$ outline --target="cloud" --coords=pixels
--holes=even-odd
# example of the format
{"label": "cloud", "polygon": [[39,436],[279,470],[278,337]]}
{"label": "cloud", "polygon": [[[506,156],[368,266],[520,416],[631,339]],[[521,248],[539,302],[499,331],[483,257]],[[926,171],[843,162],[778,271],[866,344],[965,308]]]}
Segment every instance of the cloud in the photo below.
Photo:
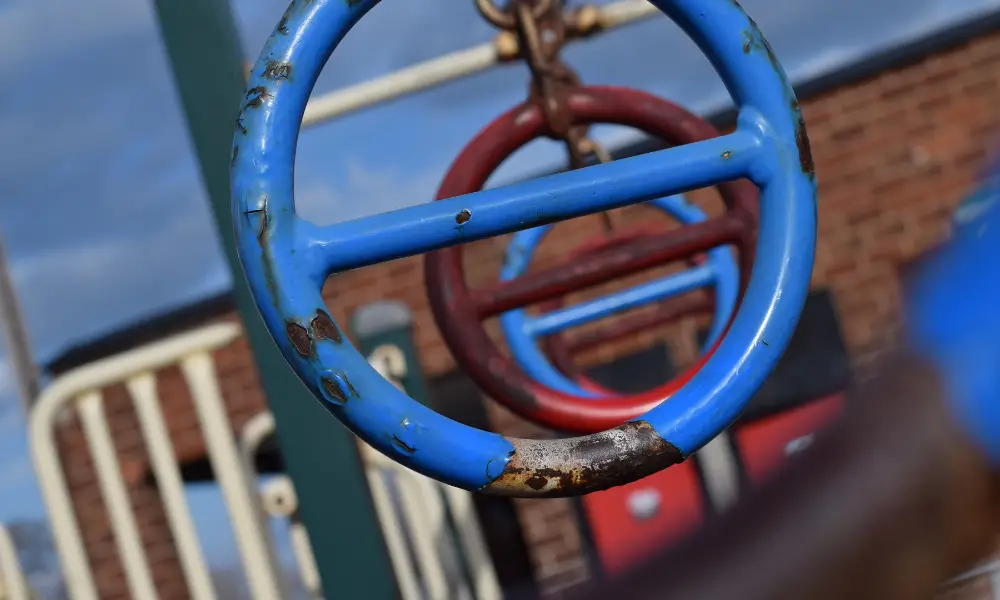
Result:
{"label": "cloud", "polygon": [[227,289],[231,283],[207,209],[164,216],[162,227],[141,237],[110,238],[32,255],[12,263],[12,276],[21,296],[25,318],[37,355],[50,355],[69,342],[90,337],[127,322]]}
{"label": "cloud", "polygon": [[437,171],[426,170],[411,175],[393,167],[381,167],[349,159],[331,183],[328,178],[310,178],[296,185],[296,212],[304,219],[318,225],[326,225],[395,209],[404,206],[433,201],[442,174]]}
{"label": "cloud", "polygon": [[29,65],[42,63],[50,57],[68,52],[78,52],[90,44],[103,42],[110,38],[154,29],[150,2],[122,2],[118,0],[89,0],[85,2],[73,2],[65,0],[8,0],[0,6],[0,39],[4,39],[4,51],[0,56],[0,74],[23,70]]}

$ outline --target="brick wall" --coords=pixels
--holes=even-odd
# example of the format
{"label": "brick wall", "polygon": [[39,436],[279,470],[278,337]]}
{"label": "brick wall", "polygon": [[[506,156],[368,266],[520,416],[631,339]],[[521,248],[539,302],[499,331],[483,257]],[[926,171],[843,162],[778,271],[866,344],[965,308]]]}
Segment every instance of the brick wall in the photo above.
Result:
{"label": "brick wall", "polygon": [[[893,69],[804,101],[802,106],[813,148],[820,188],[819,235],[813,284],[833,290],[851,357],[859,368],[868,365],[891,336],[899,318],[898,268],[946,237],[951,213],[972,182],[1000,130],[1000,35],[993,32],[903,68]],[[324,293],[333,314],[342,324],[358,306],[380,299],[400,299],[412,307],[416,317],[416,334],[422,365],[432,377],[451,371],[455,363],[434,326],[423,287],[422,259],[408,258],[330,278]],[[542,586],[552,593],[588,579],[592,570],[580,553],[581,541],[570,504],[562,501],[521,501],[516,505]],[[157,581],[172,591],[165,598],[184,595],[159,500],[143,474],[144,459],[133,414],[123,394],[112,394],[109,413],[142,522],[145,543],[156,558]],[[92,560],[102,587],[102,598],[125,598],[123,580],[92,475],[77,426],[70,422],[62,429],[62,447]],[[241,342],[219,353],[219,370],[235,428],[264,405],[246,346]],[[180,455],[192,458],[203,451],[189,404],[176,373],[167,373],[160,386]],[[600,230],[600,220],[590,217],[559,225],[540,250],[537,264],[543,267]],[[604,361],[644,347],[670,333],[684,333],[673,349],[690,356],[692,325],[688,323],[650,332],[581,357],[584,362]],[[495,279],[505,239],[499,238],[468,245],[465,252],[471,286],[483,285]],[[489,402],[489,411],[497,432],[536,437],[546,434]],[[651,220],[649,209],[631,208],[614,213],[621,227]],[[722,206],[712,191],[705,191],[690,195],[712,215]],[[983,598],[975,583],[951,594],[948,598]],[[495,322],[488,324],[492,335],[497,335]]]}

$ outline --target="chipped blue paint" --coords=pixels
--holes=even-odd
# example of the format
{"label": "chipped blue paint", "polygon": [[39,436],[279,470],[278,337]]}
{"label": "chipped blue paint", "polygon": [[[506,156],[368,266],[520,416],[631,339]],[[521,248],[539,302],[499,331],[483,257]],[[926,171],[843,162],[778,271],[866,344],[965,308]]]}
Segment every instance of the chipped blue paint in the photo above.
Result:
{"label": "chipped blue paint", "polygon": [[[706,286],[714,286],[716,298],[713,321],[704,348],[710,348],[722,333],[736,307],[739,291],[739,272],[730,248],[718,247],[709,251],[707,264],[699,267],[567,308],[547,313],[541,317],[529,317],[522,308],[506,312],[499,317],[502,332],[510,350],[511,355],[524,371],[543,384],[564,393],[587,398],[601,398],[605,395],[585,389],[564,375],[552,365],[537,344],[537,337],[614,314]],[[508,245],[500,275],[502,282],[514,279],[527,272],[533,253],[552,226],[543,226],[515,233]],[[649,205],[661,210],[684,226],[705,221],[707,217],[698,207],[688,203],[681,194],[651,201]]]}
{"label": "chipped blue paint", "polygon": [[[319,337],[309,331],[311,319],[324,304],[319,289],[326,274],[679,193],[728,179],[747,177],[762,189],[758,252],[752,280],[728,335],[702,370],[668,401],[643,417],[658,433],[687,455],[696,450],[733,421],[779,359],[795,327],[808,288],[815,244],[815,184],[805,136],[795,98],[781,69],[746,14],[732,0],[653,0],[707,53],[741,108],[737,129],[729,135],[624,160],[325,227],[311,225],[294,215],[293,168],[298,131],[307,100],[324,63],[350,28],[375,4],[375,0],[298,0],[289,7],[255,65],[237,119],[231,177],[234,225],[243,269],[265,322],[283,355],[307,387],[320,399],[332,414],[373,447],[418,472],[459,487],[479,490],[501,474],[515,447],[501,436],[460,425],[414,402],[380,376],[348,342]],[[309,335],[288,336],[289,323],[306,328]],[[455,220],[464,209],[472,215],[464,224]],[[603,468],[625,470],[629,465],[605,464]]]}

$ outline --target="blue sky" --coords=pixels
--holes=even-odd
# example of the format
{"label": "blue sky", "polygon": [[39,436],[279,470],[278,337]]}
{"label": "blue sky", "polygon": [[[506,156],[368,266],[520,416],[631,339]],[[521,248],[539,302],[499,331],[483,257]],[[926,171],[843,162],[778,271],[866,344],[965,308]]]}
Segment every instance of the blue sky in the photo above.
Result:
{"label": "blue sky", "polygon": [[[0,166],[0,226],[36,356],[41,363],[65,347],[148,315],[226,290],[230,285],[149,3],[131,0],[0,0],[1,75],[6,82],[0,119],[0,138],[8,140]],[[297,174],[298,209],[313,222],[328,223],[431,200],[440,176],[466,140],[494,116],[522,99],[526,70],[513,65],[359,113],[305,132],[300,141]],[[1000,0],[745,0],[744,7],[758,21],[793,80],[799,80],[936,28],[1000,6]],[[490,39],[495,32],[479,20],[470,0],[455,2],[387,2],[373,10],[347,38],[320,79],[318,91],[326,91]],[[565,55],[588,82],[628,85],[664,95],[697,110],[710,110],[726,103],[726,93],[704,59],[670,22],[659,18],[572,48]],[[0,521],[43,517],[26,453],[23,420],[13,396],[13,386],[0,353]],[[286,6],[284,0],[232,0],[248,59],[253,59]],[[516,176],[562,160],[551,144],[535,144],[505,164],[504,176]],[[630,132],[600,130],[606,141],[621,140]]]}

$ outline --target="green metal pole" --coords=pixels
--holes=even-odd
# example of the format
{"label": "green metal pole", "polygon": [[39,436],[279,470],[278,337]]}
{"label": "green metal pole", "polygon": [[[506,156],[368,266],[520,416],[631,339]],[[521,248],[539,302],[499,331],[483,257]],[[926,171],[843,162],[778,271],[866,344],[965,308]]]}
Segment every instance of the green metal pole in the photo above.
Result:
{"label": "green metal pole", "polygon": [[234,126],[240,98],[246,86],[244,59],[228,0],[154,0],[161,34],[170,62],[216,223],[233,278],[233,291],[238,309],[276,425],[276,433],[288,474],[293,480],[299,500],[302,520],[308,531],[328,600],[347,599],[381,600],[397,598],[396,585],[353,435],[324,410],[295,376],[267,332],[252,299],[238,260],[230,214],[229,165]]}

